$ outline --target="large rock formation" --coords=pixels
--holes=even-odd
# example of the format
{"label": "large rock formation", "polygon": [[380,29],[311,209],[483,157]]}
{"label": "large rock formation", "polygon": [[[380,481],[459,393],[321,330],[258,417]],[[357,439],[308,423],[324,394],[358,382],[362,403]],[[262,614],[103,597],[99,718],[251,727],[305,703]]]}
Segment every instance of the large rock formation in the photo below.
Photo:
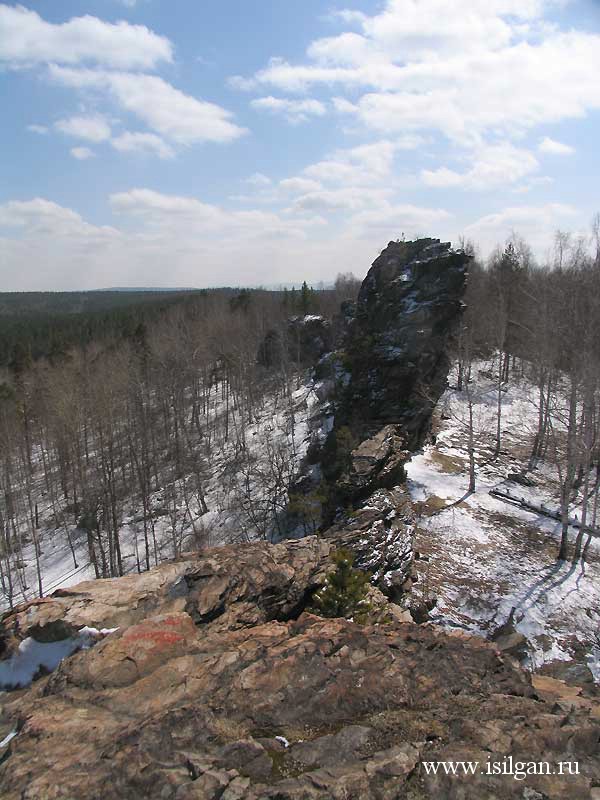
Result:
{"label": "large rock formation", "polygon": [[2,628],[5,633],[13,631],[17,639],[32,636],[39,641],[48,641],[54,628],[65,629],[63,637],[84,626],[99,628],[128,627],[156,614],[188,613],[197,624],[210,624],[213,630],[234,629],[277,619],[292,619],[300,614],[330,567],[329,555],[332,545],[314,536],[277,545],[257,542],[242,546],[233,545],[182,557],[176,561],[168,562],[149,572],[110,579],[85,581],[72,588],[56,590],[51,596],[23,604],[5,616]]}
{"label": "large rock formation", "polygon": [[[66,658],[55,672],[24,689],[0,696],[0,784],[3,800],[123,799],[268,800],[438,798],[595,798],[593,786],[600,786],[600,706],[596,700],[552,678],[531,679],[516,663],[479,638],[402,622],[362,626],[340,619],[326,620],[301,611],[327,561],[328,543],[310,537],[299,542],[209,550],[139,576],[85,583],[5,616],[2,627],[16,639],[57,629],[62,619],[65,631],[86,624],[120,626],[92,648]],[[521,762],[578,762],[580,775],[528,775],[486,774],[487,762],[508,763],[510,757]],[[424,762],[479,761],[475,774],[461,777],[427,773]]]}
{"label": "large rock formation", "polygon": [[[469,257],[439,240],[427,238],[409,242],[391,242],[373,264],[362,285],[356,304],[342,304],[343,332],[336,351],[321,358],[316,368],[323,420],[335,420],[326,440],[319,443],[317,459],[313,458],[294,485],[293,492],[305,496],[299,506],[308,505],[314,518],[314,506],[321,504],[320,524],[325,538],[349,544],[356,553],[358,565],[373,572],[375,584],[390,598],[400,602],[413,581],[412,558],[413,521],[410,500],[404,487],[404,463],[423,442],[435,404],[446,387],[451,339],[460,317]],[[298,520],[291,514],[289,529],[298,529]]]}
{"label": "large rock formation", "polygon": [[[390,488],[404,484],[406,476],[404,466],[411,454],[405,447],[405,439],[400,426],[386,425],[371,437],[362,441],[350,451],[346,458],[346,465],[335,482],[335,491],[338,503],[358,505],[376,490]],[[343,458],[343,440],[340,448],[339,439],[339,432],[333,432],[336,437],[337,457]]]}
{"label": "large rock formation", "polygon": [[437,239],[391,242],[373,264],[362,285],[344,346],[350,381],[338,414],[336,425],[347,425],[362,438],[379,430],[383,425],[392,423],[401,426],[407,450],[414,451],[421,446],[435,405],[445,388],[449,366],[449,344],[460,316],[469,257]]}

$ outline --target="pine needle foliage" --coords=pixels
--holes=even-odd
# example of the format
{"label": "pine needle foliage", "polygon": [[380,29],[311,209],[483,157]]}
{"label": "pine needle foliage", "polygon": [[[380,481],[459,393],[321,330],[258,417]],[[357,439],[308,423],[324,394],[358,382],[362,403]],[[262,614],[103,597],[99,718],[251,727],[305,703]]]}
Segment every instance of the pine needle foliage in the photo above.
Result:
{"label": "pine needle foliage", "polygon": [[310,611],[320,616],[330,618],[351,618],[356,622],[363,623],[372,609],[370,604],[366,598],[369,587],[370,576],[367,572],[354,568],[354,555],[349,549],[341,548],[332,553],[332,559],[335,565],[335,569],[327,575],[325,586],[315,593]]}

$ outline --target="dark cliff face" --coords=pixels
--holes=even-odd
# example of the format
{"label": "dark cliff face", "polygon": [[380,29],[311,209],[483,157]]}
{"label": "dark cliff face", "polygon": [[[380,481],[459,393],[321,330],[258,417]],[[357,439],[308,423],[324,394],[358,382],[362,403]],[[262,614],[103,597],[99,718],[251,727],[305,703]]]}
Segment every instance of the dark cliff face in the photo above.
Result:
{"label": "dark cliff face", "polygon": [[[353,540],[369,542],[365,552],[348,542],[356,554],[358,567],[372,571],[376,585],[389,597],[399,601],[411,583],[413,521],[410,500],[405,484],[404,462],[424,443],[434,407],[446,387],[452,339],[461,314],[469,257],[437,239],[427,238],[409,242],[391,242],[373,264],[362,284],[356,303],[343,303],[340,320],[342,331],[336,351],[321,359],[317,368],[324,416],[334,415],[334,424],[325,441],[317,446],[318,475],[308,464],[292,492],[320,503],[320,526],[324,538],[342,539],[354,531]],[[292,513],[288,530],[294,531],[299,522]]]}
{"label": "dark cliff face", "polygon": [[421,446],[429,426],[432,410],[445,388],[449,366],[448,349],[460,318],[469,257],[437,239],[427,238],[409,242],[391,242],[375,261],[362,284],[353,317],[349,323],[345,346],[345,363],[350,373],[350,380],[339,405],[336,427],[348,426],[359,439],[367,438],[388,423],[400,426],[407,450],[414,451]]}

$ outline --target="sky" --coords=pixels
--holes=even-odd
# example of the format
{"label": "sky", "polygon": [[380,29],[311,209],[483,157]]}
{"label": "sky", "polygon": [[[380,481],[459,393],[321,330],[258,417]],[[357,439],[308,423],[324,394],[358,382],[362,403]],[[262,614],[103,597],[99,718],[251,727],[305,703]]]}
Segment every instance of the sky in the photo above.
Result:
{"label": "sky", "polygon": [[330,282],[340,272],[352,271],[361,278],[389,240],[431,235],[457,244],[462,236],[473,241],[484,257],[514,234],[526,239],[540,262],[550,257],[557,229],[588,237],[594,215],[600,210],[598,142],[600,138],[600,4],[599,0],[340,0],[339,4],[316,0],[41,0],[19,4],[0,3],[0,290],[70,290],[122,286],[243,286]]}

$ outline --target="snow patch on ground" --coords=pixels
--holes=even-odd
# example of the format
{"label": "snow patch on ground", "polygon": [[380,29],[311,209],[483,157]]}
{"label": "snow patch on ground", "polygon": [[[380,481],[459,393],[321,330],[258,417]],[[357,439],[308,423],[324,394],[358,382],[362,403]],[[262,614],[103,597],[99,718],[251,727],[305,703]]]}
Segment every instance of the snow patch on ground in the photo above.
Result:
{"label": "snow patch on ground", "polygon": [[8,733],[7,736],[1,741],[0,742],[0,748],[4,747],[17,735],[18,731],[16,729]]}
{"label": "snow patch on ground", "polygon": [[[600,550],[597,538],[591,544],[587,564],[556,563],[560,536],[559,522],[489,494],[491,488],[509,489],[512,495],[554,510],[559,504],[552,466],[544,463],[531,475],[537,485],[528,487],[508,481],[508,474],[522,470],[530,436],[536,425],[533,387],[525,380],[509,388],[503,400],[503,450],[499,460],[490,462],[491,438],[484,431],[494,430],[495,406],[483,392],[476,407],[477,443],[477,480],[475,493],[466,496],[469,480],[464,420],[467,412],[465,396],[450,388],[440,402],[436,441],[407,463],[408,485],[413,499],[422,510],[415,546],[424,558],[418,560],[419,580],[414,589],[438,600],[432,618],[450,627],[458,626],[486,636],[508,620],[512,611],[515,628],[529,639],[529,665],[536,668],[552,660],[585,659],[596,679],[600,681]],[[571,542],[577,536],[577,529],[571,529]]]}

